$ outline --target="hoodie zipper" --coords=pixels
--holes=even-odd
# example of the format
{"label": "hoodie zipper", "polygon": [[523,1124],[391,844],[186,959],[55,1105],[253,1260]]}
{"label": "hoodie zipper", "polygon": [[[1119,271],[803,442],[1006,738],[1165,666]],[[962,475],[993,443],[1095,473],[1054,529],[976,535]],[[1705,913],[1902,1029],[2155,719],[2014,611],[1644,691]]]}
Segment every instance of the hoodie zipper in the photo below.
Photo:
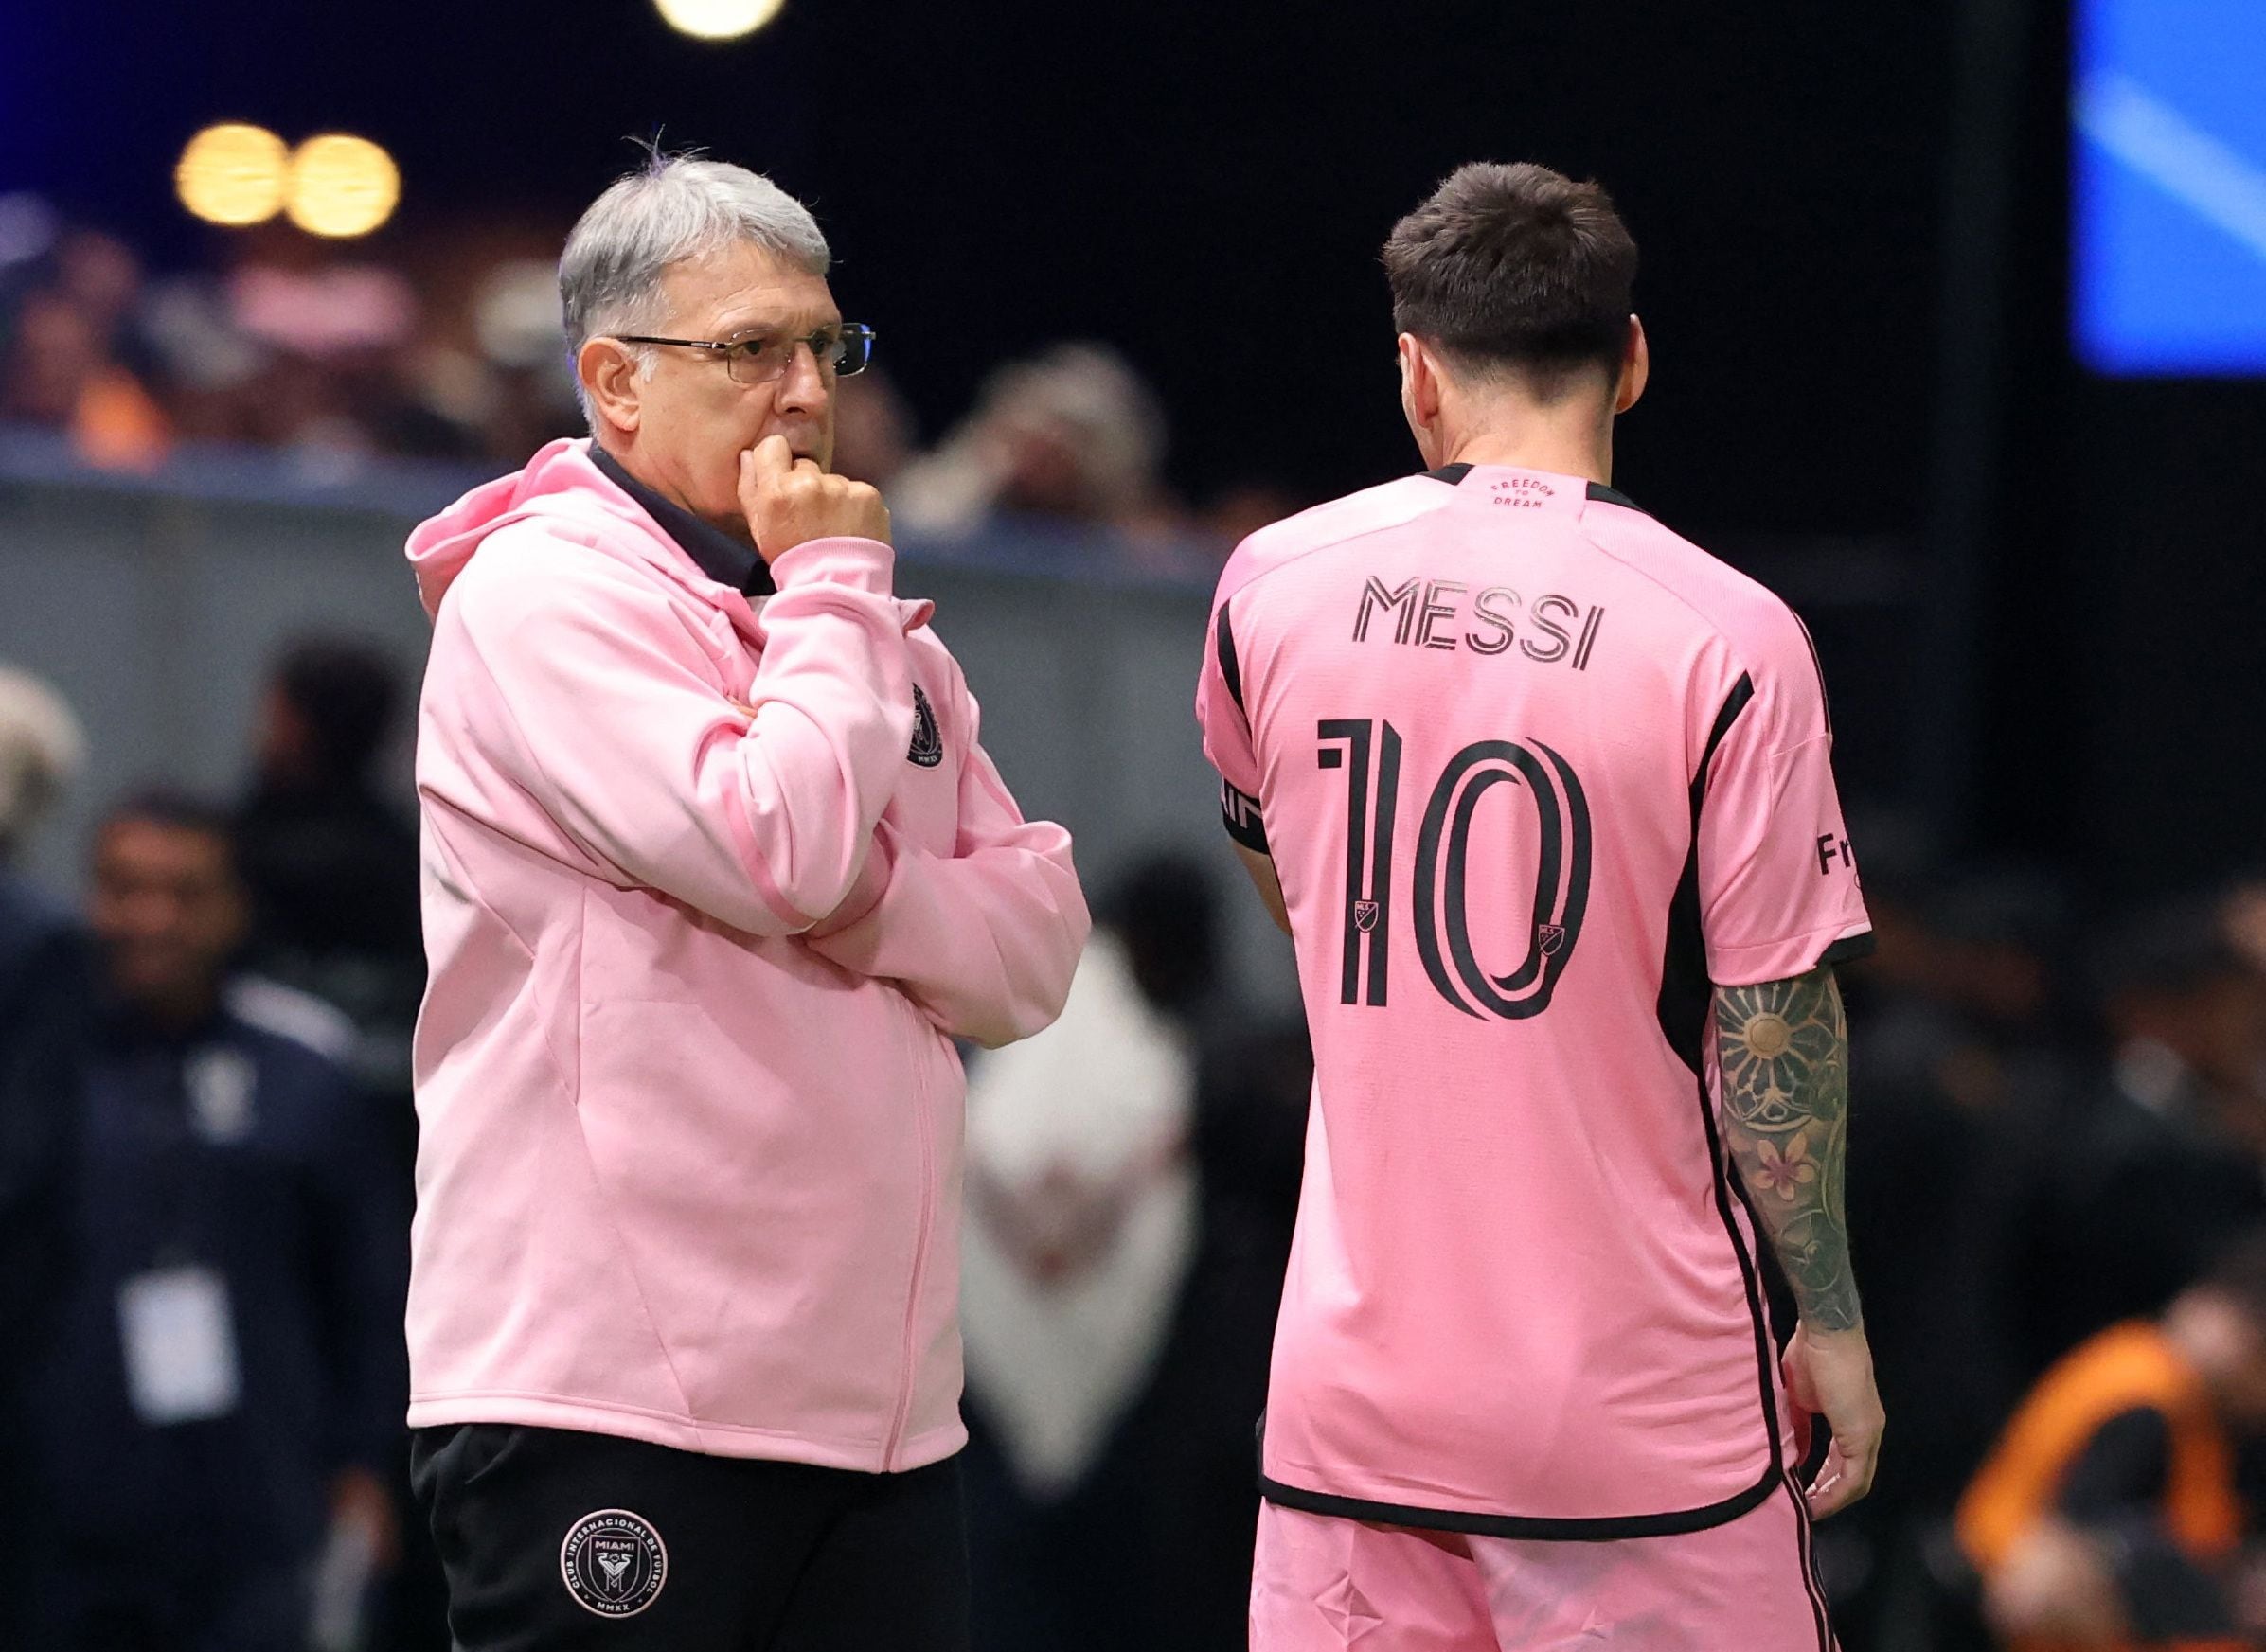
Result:
{"label": "hoodie zipper", "polygon": [[920,1190],[916,1242],[907,1294],[901,1359],[901,1391],[883,1454],[883,1471],[894,1472],[912,1407],[917,1372],[919,1312],[934,1216],[935,1148],[928,1070],[930,1053],[917,1034],[913,1042],[916,1054],[915,1117],[920,1154]]}

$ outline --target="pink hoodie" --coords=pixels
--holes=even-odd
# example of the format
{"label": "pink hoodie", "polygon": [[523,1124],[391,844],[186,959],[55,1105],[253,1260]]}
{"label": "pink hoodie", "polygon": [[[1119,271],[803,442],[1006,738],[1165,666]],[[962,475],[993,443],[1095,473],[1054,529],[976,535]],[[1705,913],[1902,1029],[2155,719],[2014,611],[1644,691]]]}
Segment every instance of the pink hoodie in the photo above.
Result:
{"label": "pink hoodie", "polygon": [[585,1430],[716,1454],[895,1472],[946,1458],[964,1443],[956,1306],[963,1084],[954,1036],[999,1044],[1035,1033],[1059,1012],[1090,922],[1061,826],[1025,822],[977,742],[978,711],[956,664],[926,626],[929,606],[895,600],[888,546],[850,537],[799,544],[773,564],[778,594],[754,602],[714,581],[571,441],[559,441],[415,530],[407,548],[436,629],[419,717],[424,920],[432,976],[415,1042],[420,1137],[409,1318],[413,1427],[485,1420]]}

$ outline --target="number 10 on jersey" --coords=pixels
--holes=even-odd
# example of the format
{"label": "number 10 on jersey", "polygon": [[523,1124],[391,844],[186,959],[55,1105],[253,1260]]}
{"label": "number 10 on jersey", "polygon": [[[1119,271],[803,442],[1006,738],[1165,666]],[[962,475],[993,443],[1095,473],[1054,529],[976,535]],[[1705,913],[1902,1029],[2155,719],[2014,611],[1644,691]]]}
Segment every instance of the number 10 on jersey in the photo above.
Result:
{"label": "number 10 on jersey", "polygon": [[[1540,741],[1484,740],[1466,745],[1450,759],[1429,792],[1420,823],[1408,900],[1418,956],[1434,987],[1452,1006],[1476,1019],[1526,1020],[1545,1010],[1579,940],[1588,901],[1593,838],[1586,794],[1567,759]],[[1341,1003],[1383,1007],[1387,1003],[1389,950],[1395,926],[1394,852],[1399,815],[1402,737],[1390,722],[1362,719],[1319,721],[1317,766],[1346,772],[1347,809]],[[1519,961],[1504,974],[1490,974],[1479,962],[1472,930],[1476,915],[1490,953],[1499,955],[1513,917],[1505,912],[1472,912],[1470,846],[1475,811],[1490,790],[1506,785],[1524,790],[1534,811],[1531,920]],[[1503,880],[1481,874],[1482,889],[1502,889],[1518,869],[1505,868]]]}

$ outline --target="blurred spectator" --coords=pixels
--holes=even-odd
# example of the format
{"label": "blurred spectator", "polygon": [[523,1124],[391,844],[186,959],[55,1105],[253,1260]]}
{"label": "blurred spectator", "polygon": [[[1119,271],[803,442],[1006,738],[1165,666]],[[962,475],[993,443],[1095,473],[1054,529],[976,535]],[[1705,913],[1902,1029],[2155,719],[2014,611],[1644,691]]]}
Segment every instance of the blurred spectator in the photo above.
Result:
{"label": "blurred spectator", "polygon": [[2221,914],[2228,939],[2262,982],[2266,982],[2266,875],[2252,874],[2236,880],[2223,900]]}
{"label": "blurred spectator", "polygon": [[1108,1643],[1108,1632],[1093,1623],[1110,1596],[1145,1599],[1140,1507],[1112,1501],[1082,1508],[1078,1495],[1097,1475],[1120,1426],[1153,1377],[1197,1244],[1197,1178],[1187,1152],[1195,1078],[1194,1054],[1185,1032],[1142,994],[1123,939],[1098,928],[1081,961],[1062,1016],[1045,1034],[986,1057],[972,1075],[969,1104],[968,1208],[962,1249],[962,1311],[968,1371],[968,1407],[983,1435],[971,1459],[979,1608],[990,1625],[977,1639],[1003,1651]]}
{"label": "blurred spectator", "polygon": [[0,883],[11,879],[7,869],[18,861],[36,829],[42,826],[84,762],[84,739],[78,719],[66,703],[44,682],[24,672],[0,665]]}
{"label": "blurred spectator", "polygon": [[95,329],[104,350],[122,359],[138,373],[145,364],[133,358],[140,353],[133,329],[145,277],[139,258],[126,243],[104,232],[80,226],[63,232],[55,248],[56,286]]}
{"label": "blurred spectator", "polygon": [[62,1251],[42,1270],[56,1322],[34,1349],[18,1430],[28,1440],[37,1519],[17,1560],[33,1623],[26,1643],[58,1651],[301,1652],[316,1622],[318,1569],[336,1620],[396,1540],[384,1481],[396,1472],[405,1377],[401,1343],[406,1217],[368,1139],[344,1072],[315,1044],[330,1012],[282,987],[231,976],[249,918],[224,817],[191,801],[154,792],[115,808],[97,836],[91,915],[103,974],[87,1055]]}
{"label": "blurred spectator", "polygon": [[1173,515],[1160,477],[1166,443],[1165,417],[1153,393],[1118,353],[1100,344],[1064,344],[993,371],[980,391],[976,406],[933,453],[905,469],[889,499],[895,518],[910,529],[961,535],[994,515],[1029,515],[1142,533],[1170,528]]}
{"label": "blurred spectator", "polygon": [[366,263],[329,263],[308,269],[262,258],[245,261],[229,275],[223,288],[233,330],[260,349],[260,366],[237,389],[238,417],[245,435],[259,443],[295,450],[303,463],[318,471],[350,469],[355,456],[406,444],[410,422],[403,418],[398,364],[420,320],[416,295],[399,273]]}
{"label": "blurred spectator", "polygon": [[[557,227],[504,210],[392,240],[385,262],[295,231],[278,220],[228,237],[226,267],[146,278],[134,250],[112,235],[60,221],[44,200],[10,194],[0,203],[0,418],[62,429],[89,463],[134,470],[159,466],[178,440],[224,442],[281,451],[305,481],[346,481],[379,454],[454,463],[520,461],[552,438],[583,432],[560,328],[555,263],[535,250],[557,246]],[[1148,577],[1206,578],[1237,538],[1297,509],[1300,501],[1263,483],[1230,489],[1202,517],[1187,518],[1161,478],[1168,429],[1159,399],[1117,351],[1098,344],[1074,342],[996,369],[973,408],[936,452],[921,457],[908,404],[883,370],[870,370],[840,390],[835,468],[886,488],[898,523],[917,535],[956,539],[997,518],[1024,518],[1023,550],[1052,557],[1043,524],[1115,531],[1111,542],[1075,541],[1075,550]]]}
{"label": "blurred spectator", "polygon": [[54,287],[89,321],[105,352],[147,383],[152,360],[140,333],[140,311],[143,307],[143,265],[133,248],[103,231],[79,226],[64,231],[54,243]]}
{"label": "blurred spectator", "polygon": [[[2021,1388],[2007,1335],[2013,1219],[2042,1121],[2060,1096],[2061,1062],[2044,1058],[2056,993],[2050,958],[2059,903],[2030,879],[2000,873],[1933,886],[1882,833],[1883,849],[1865,862],[1866,899],[1877,941],[1875,955],[1845,971],[1852,1029],[1852,1131],[1847,1197],[1882,1395],[1895,1418],[1896,1448],[1884,1453],[1871,1497],[1818,1528],[1815,1554],[1844,1640],[1851,1651],[1912,1644],[1910,1625],[1939,1611],[1930,1554],[1995,1426]],[[1927,1644],[1942,1649],[1973,1643],[1939,1636]]]}
{"label": "blurred spectator", "polygon": [[139,324],[156,364],[155,375],[174,424],[185,440],[249,440],[242,406],[250,398],[249,387],[266,368],[270,353],[240,329],[220,282],[196,275],[154,283],[145,302]]}
{"label": "blurred spectator", "polygon": [[[963,1302],[969,1374],[971,1531],[980,1644],[998,1652],[1169,1647],[1195,1652],[1242,1646],[1257,1500],[1252,1442],[1289,1235],[1287,1207],[1254,1230],[1241,1166],[1217,1177],[1203,1154],[1208,1042],[1250,1043],[1219,1001],[1217,915],[1208,876],[1184,857],[1163,856],[1138,865],[1105,904],[1060,1022],[1035,1039],[987,1057],[972,1077]],[[1263,1105],[1240,1092],[1222,1110],[1247,1122]],[[1289,1076],[1296,1101],[1281,1110],[1296,1132],[1306,1073]],[[1252,1062],[1229,1081],[1247,1084],[1262,1063]]]}
{"label": "blurred spectator", "polygon": [[1223,560],[1240,541],[1263,527],[1300,512],[1314,501],[1267,482],[1250,481],[1234,485],[1218,495],[1202,514],[1201,529],[1214,541],[1219,556]]}
{"label": "blurred spectator", "polygon": [[437,236],[399,266],[357,258],[277,223],[231,237],[231,267],[146,282],[133,249],[102,232],[59,224],[44,201],[0,195],[0,354],[13,387],[0,392],[0,417],[64,428],[93,463],[147,468],[165,457],[171,435],[286,449],[316,475],[351,473],[364,455],[382,453],[441,460],[520,459],[547,440],[580,429],[559,327],[555,269],[521,255],[525,242],[555,244],[557,236],[488,214],[464,233]]}
{"label": "blurred spectator", "polygon": [[435,316],[414,346],[400,354],[379,437],[390,451],[430,457],[480,458],[517,464],[552,438],[582,434],[584,428],[561,332],[557,275],[553,262],[525,256],[504,256],[490,268],[474,268],[458,316]]}
{"label": "blurred spectator", "polygon": [[[352,1025],[348,1067],[387,1158],[371,1171],[390,1171],[401,1204],[411,1200],[416,1128],[409,1070],[410,1042],[425,978],[419,909],[416,832],[392,801],[380,771],[403,697],[400,673],[375,646],[347,638],[313,636],[288,645],[273,670],[259,708],[253,783],[235,816],[239,856],[252,901],[252,928],[244,957],[262,975],[310,993],[343,1011]],[[404,1536],[399,1567],[373,1608],[392,1652],[445,1643],[446,1591],[428,1535],[398,1476],[391,1485]],[[394,1456],[406,1461],[405,1429]]]}
{"label": "blurred spectator", "polygon": [[1895,1087],[1930,1086],[1971,1114],[1984,1115],[2043,1105],[2070,1081],[2070,1049],[2079,1027],[2057,960],[2066,958],[2074,927],[2065,900],[2052,881],[2032,869],[2006,865],[1969,869],[1947,879],[1932,879],[1877,855],[1865,862],[1866,901],[1890,913],[1875,956],[1854,974],[1865,1019],[1865,1047],[1851,1052],[1864,1079]]}
{"label": "blurred spectator", "polygon": [[10,346],[0,365],[0,418],[47,425],[65,432],[87,462],[113,468],[147,469],[163,460],[170,439],[170,427],[160,408],[133,374],[111,355],[102,320],[58,289],[46,288],[28,293],[17,310]]}
{"label": "blurred spectator", "polygon": [[2266,1218],[2266,1007],[2255,972],[2226,938],[2221,915],[2211,902],[2193,900],[2160,905],[2109,927],[2097,947],[2096,969],[2109,1040],[2105,1073],[2075,1094],[2032,1135],[2039,1161],[2033,1186],[2013,1219],[2020,1239],[2010,1311],[2026,1369],[2032,1372],[2107,1323],[2159,1310],[2231,1237]]}
{"label": "blurred spectator", "polygon": [[311,271],[249,261],[231,274],[226,288],[231,311],[239,330],[259,343],[312,360],[339,359],[359,351],[397,346],[410,337],[419,319],[416,298],[403,277],[390,271],[362,263],[333,264]]}
{"label": "blurred spectator", "polygon": [[911,412],[887,371],[875,364],[855,377],[840,381],[835,391],[835,443],[831,467],[839,473],[872,484],[893,498],[893,485],[914,456],[916,435]]}
{"label": "blurred spectator", "polygon": [[11,298],[16,286],[50,255],[61,233],[61,219],[50,203],[36,193],[18,191],[0,192],[0,298]]}
{"label": "blurred spectator", "polygon": [[354,1068],[367,1087],[401,1097],[400,1116],[407,1128],[408,1042],[425,979],[418,898],[419,855],[415,832],[377,772],[401,710],[401,685],[396,666],[373,646],[347,638],[315,636],[292,643],[277,664],[261,702],[254,780],[234,822],[241,863],[254,911],[248,957],[262,973],[321,998],[344,1011],[359,1033]]}
{"label": "blurred spectator", "polygon": [[585,425],[577,401],[575,381],[561,334],[558,275],[554,262],[523,258],[501,264],[483,278],[473,300],[473,332],[478,345],[476,399],[473,424],[478,456],[518,465],[551,438],[582,434]]}
{"label": "blurred spectator", "polygon": [[997,1056],[984,1061],[972,1117],[971,1216],[963,1292],[972,1381],[984,1394],[1013,1473],[1036,1496],[1051,1499],[1078,1482],[1153,1361],[1193,1246],[1196,1187],[1185,1152],[1195,1073],[1186,1043],[1140,995],[1120,942],[1105,933],[1086,950],[1063,1031],[1027,1059]]}
{"label": "blurred spectator", "polygon": [[2174,1300],[2158,1322],[2132,1322],[2102,1331],[2055,1365],[2017,1412],[1959,1508],[1959,1542],[1982,1578],[1987,1616],[2015,1647],[2119,1647],[2137,1643],[2239,1648],[2266,1638],[2260,1563],[2255,1517],[2266,1428],[2266,1240],[2253,1237]]}
{"label": "blurred spectator", "polygon": [[[45,1334],[53,1306],[51,1284],[60,1237],[70,1123],[74,1117],[78,1021],[88,997],[83,940],[71,915],[17,873],[14,864],[82,761],[82,742],[76,717],[45,684],[23,673],[0,666],[0,1415],[19,1417],[27,1356]],[[21,1553],[35,1518],[18,1427],[7,1431],[18,1444],[0,1446],[0,1553]]]}

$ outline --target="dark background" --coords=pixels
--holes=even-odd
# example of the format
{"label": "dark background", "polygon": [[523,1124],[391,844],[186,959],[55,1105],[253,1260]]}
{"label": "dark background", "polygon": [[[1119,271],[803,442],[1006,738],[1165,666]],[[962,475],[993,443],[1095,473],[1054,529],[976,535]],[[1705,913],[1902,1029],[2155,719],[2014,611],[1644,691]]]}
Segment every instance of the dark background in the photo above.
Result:
{"label": "dark background", "polygon": [[[674,35],[642,0],[428,0],[290,10],[241,0],[187,8],[87,0],[68,8],[0,9],[0,186],[30,184],[171,263],[198,262],[209,244],[171,200],[170,163],[190,132],[217,118],[259,120],[293,141],[331,127],[376,137],[402,165],[405,204],[378,240],[439,237],[484,214],[562,228],[650,134],[757,167],[814,205],[838,252],[837,295],[882,331],[888,361],[933,438],[999,360],[1066,335],[1114,342],[1160,387],[1173,420],[1173,480],[1193,496],[1256,477],[1316,498],[1405,470],[1378,245],[1394,219],[1463,159],[1532,157],[1611,187],[1645,251],[1639,299],[1656,351],[1653,391],[1623,426],[1617,482],[1673,525],[1782,579],[1817,626],[1845,714],[1843,759],[1859,800],[1910,811],[1944,848],[2060,859],[2106,890],[2151,890],[2262,860],[2265,586],[2250,497],[2266,454],[2266,386],[2091,382],[2065,349],[2067,8],[2019,0],[1824,8],[1795,0],[1311,7],[1172,4],[1123,9],[800,0],[752,39],[713,45]],[[1834,543],[1861,540],[1891,563],[1890,597],[1841,613]]]}
{"label": "dark background", "polygon": [[1116,343],[1156,381],[1174,415],[1176,477],[1196,488],[1258,471],[1321,492],[1386,477],[1404,466],[1379,247],[1395,218],[1467,158],[1535,158],[1613,187],[1645,249],[1645,311],[1661,362],[1654,400],[1628,435],[1630,479],[1696,526],[1914,527],[1925,435],[1947,14],[1938,4],[1871,9],[1820,35],[1811,6],[1751,4],[1735,28],[1716,5],[1076,8],[792,0],[774,26],[743,42],[709,45],[673,34],[643,0],[422,0],[308,11],[286,27],[259,0],[216,0],[195,10],[86,0],[63,19],[15,18],[5,135],[0,167],[34,177],[162,256],[195,257],[201,231],[172,202],[170,164],[189,133],[216,118],[254,119],[294,141],[332,127],[377,138],[404,169],[404,207],[385,237],[463,212],[535,208],[565,222],[634,156],[624,136],[655,134],[756,167],[812,204],[838,250],[838,296],[883,330],[892,363],[933,430],[966,403],[981,372],[1018,347],[1079,335]]}

